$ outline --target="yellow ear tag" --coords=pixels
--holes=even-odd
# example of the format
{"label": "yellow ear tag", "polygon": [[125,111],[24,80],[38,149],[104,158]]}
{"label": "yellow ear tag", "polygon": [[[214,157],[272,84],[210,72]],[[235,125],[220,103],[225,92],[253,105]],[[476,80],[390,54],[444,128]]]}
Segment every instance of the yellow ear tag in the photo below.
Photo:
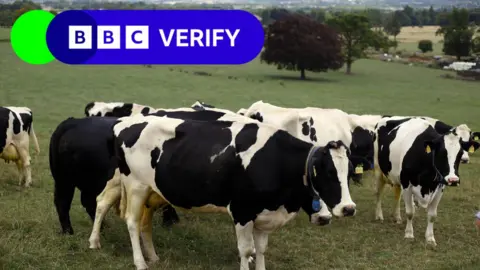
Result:
{"label": "yellow ear tag", "polygon": [[314,177],[318,176],[317,175],[317,173],[315,167],[315,166],[313,166]]}
{"label": "yellow ear tag", "polygon": [[479,138],[480,137],[476,136],[474,138],[475,141],[479,140]]}
{"label": "yellow ear tag", "polygon": [[474,153],[475,151],[473,144],[472,147],[471,145],[468,151],[470,153]]}
{"label": "yellow ear tag", "polygon": [[431,149],[429,145],[427,145],[426,148],[426,153],[430,153],[431,151]]}
{"label": "yellow ear tag", "polygon": [[358,165],[355,169],[355,174],[362,174],[363,172],[363,166],[362,165]]}

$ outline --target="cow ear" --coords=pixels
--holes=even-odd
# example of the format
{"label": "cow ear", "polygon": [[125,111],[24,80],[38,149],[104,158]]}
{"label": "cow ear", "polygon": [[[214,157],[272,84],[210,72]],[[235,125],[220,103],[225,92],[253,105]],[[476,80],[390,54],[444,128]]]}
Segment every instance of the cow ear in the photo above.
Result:
{"label": "cow ear", "polygon": [[472,136],[472,140],[477,141],[479,141],[480,139],[480,132],[473,132],[471,138]]}
{"label": "cow ear", "polygon": [[474,141],[470,141],[466,142],[461,141],[462,149],[469,152],[469,153],[473,153],[480,148],[480,143]]}

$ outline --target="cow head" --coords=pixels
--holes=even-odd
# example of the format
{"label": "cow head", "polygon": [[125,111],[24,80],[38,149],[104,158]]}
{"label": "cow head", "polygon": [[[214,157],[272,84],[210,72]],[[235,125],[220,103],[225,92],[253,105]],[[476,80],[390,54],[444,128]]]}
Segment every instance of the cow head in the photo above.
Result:
{"label": "cow head", "polygon": [[315,202],[320,198],[324,201],[327,206],[332,209],[333,215],[339,217],[356,215],[356,205],[352,200],[350,195],[348,179],[349,165],[350,164],[349,157],[350,154],[348,149],[342,141],[332,141],[323,147],[313,147],[308,156],[307,161],[307,170],[306,185],[310,187],[313,195],[313,200],[312,204],[319,204]]}
{"label": "cow head", "polygon": [[205,103],[198,100],[193,104],[192,104],[191,108],[197,111],[201,111],[206,109],[204,108],[216,108],[212,105],[210,105]]}
{"label": "cow head", "polygon": [[480,139],[480,132],[472,132],[471,139],[471,140],[475,141],[479,141]]}
{"label": "cow head", "polygon": [[[471,129],[465,124],[461,124],[461,125],[454,127],[451,131],[458,136],[464,141],[469,141],[471,138]],[[469,163],[469,155],[467,151],[463,151],[462,157],[461,158],[461,162],[464,163]]]}
{"label": "cow head", "polygon": [[363,172],[369,170],[373,169],[374,161],[374,133],[367,129],[360,127],[356,127],[352,133],[352,142],[350,146],[351,155],[350,158],[353,167],[353,171],[351,177],[354,182],[359,183],[362,178]]}
{"label": "cow head", "polygon": [[85,116],[90,117],[88,116],[92,116],[94,115],[90,115],[90,110],[95,106],[95,102],[89,102],[86,106],[84,112],[85,112]]}
{"label": "cow head", "polygon": [[464,151],[475,151],[480,147],[480,143],[469,140],[465,142],[457,135],[453,131],[440,136],[433,140],[424,142],[425,152],[431,157],[434,168],[436,172],[436,180],[450,186],[456,186],[460,184],[460,180],[458,172],[460,161]]}

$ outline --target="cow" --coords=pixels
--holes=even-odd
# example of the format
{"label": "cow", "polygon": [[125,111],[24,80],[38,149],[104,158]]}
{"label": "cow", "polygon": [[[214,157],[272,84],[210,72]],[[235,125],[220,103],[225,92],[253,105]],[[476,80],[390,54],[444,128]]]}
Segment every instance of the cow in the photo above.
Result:
{"label": "cow", "polygon": [[[420,118],[425,120],[429,122],[439,134],[446,134],[453,130],[461,137],[463,141],[468,141],[474,139],[474,134],[480,134],[477,132],[472,132],[470,128],[465,124],[461,124],[457,126],[453,126],[446,123],[438,119],[430,117],[422,116],[398,116],[384,115],[379,118],[388,118],[400,120],[402,119],[406,121],[407,120],[413,118]],[[469,163],[469,155],[467,151],[463,151],[461,159],[461,163]],[[376,124],[379,120],[373,119],[372,124]]]}
{"label": "cow", "polygon": [[61,226],[63,234],[75,234],[71,225],[69,213],[75,190],[77,187],[81,193],[81,203],[93,222],[95,218],[95,212],[97,205],[96,198],[102,191],[105,187],[108,180],[114,178],[115,170],[118,166],[111,145],[113,138],[112,128],[118,117],[89,117],[77,119],[72,117],[69,117],[58,125],[52,134],[49,147],[49,163],[50,169],[54,182],[54,202]]}
{"label": "cow", "polygon": [[405,210],[407,217],[407,223],[405,231],[405,238],[414,238],[412,221],[415,212],[414,199],[422,207],[428,210],[428,224],[425,236],[427,244],[436,246],[433,230],[433,226],[437,213],[437,208],[444,191],[445,186],[455,186],[460,184],[459,165],[463,151],[471,148],[475,150],[479,148],[480,144],[470,140],[465,142],[453,129],[443,134],[437,132],[432,124],[428,121],[419,117],[402,119],[385,117],[377,124],[375,136],[374,151],[375,167],[374,171],[376,182],[376,220],[383,220],[383,214],[381,204],[381,196],[386,183],[393,185],[396,192],[395,220],[401,224],[400,209],[400,196],[402,192],[405,205]]}
{"label": "cow", "polygon": [[[264,253],[267,247],[269,233],[283,226],[303,208],[309,216],[312,223],[323,225],[323,217],[318,214],[319,198],[323,199],[334,215],[339,217],[356,215],[356,206],[350,196],[348,181],[349,159],[349,150],[342,141],[329,142],[324,146],[318,146],[296,138],[285,131],[259,123],[244,123],[224,121],[205,122],[161,117],[136,115],[119,119],[114,128],[116,154],[118,158],[122,189],[121,206],[131,239],[135,267],[139,269],[148,269],[140,245],[140,231],[147,259],[151,262],[158,260],[152,240],[152,208],[164,204],[169,204],[187,210],[205,212],[227,212],[231,217],[235,226],[242,269],[248,269],[249,256],[256,249],[256,269],[265,269]],[[143,209],[145,202],[149,207]],[[140,219],[143,225],[139,229]]]}
{"label": "cow", "polygon": [[156,111],[156,109],[150,106],[133,103],[115,102],[107,102],[109,103],[96,101],[94,102],[89,102],[85,107],[85,116],[89,117],[92,116],[110,116],[119,117],[128,116],[140,113],[145,115],[152,113]]}
{"label": "cow", "polygon": [[216,108],[213,105],[207,104],[201,101],[197,100],[194,104],[191,105],[191,109],[192,108],[196,110],[200,110],[211,109]]}
{"label": "cow", "polygon": [[0,156],[7,164],[11,161],[16,163],[19,174],[19,185],[27,187],[31,186],[32,182],[31,171],[31,159],[29,150],[30,138],[32,138],[37,156],[40,152],[39,144],[34,131],[33,124],[33,114],[31,109],[27,107],[11,107],[0,107]]}
{"label": "cow", "polygon": [[371,115],[360,116],[358,115],[350,115],[338,109],[324,109],[311,107],[301,108],[286,108],[273,105],[260,100],[254,103],[247,109],[241,112],[246,116],[264,123],[274,124],[282,121],[284,117],[294,113],[299,115],[297,138],[313,143],[321,145],[326,143],[331,140],[341,140],[351,149],[351,160],[355,170],[350,177],[356,182],[360,182],[364,170],[369,170],[373,168],[373,137],[374,123],[382,118],[381,116]]}
{"label": "cow", "polygon": [[[174,109],[158,109],[155,113],[150,115],[161,117],[176,118],[178,119],[204,121],[233,121],[247,124],[252,123],[259,123],[258,121],[250,118],[233,113],[227,113],[211,109],[197,111],[196,109],[188,108],[178,108]],[[97,208],[91,235],[89,239],[91,249],[97,249],[101,247],[100,242],[100,231],[102,222],[106,214],[112,205],[117,201],[120,196],[120,184],[116,178],[108,182],[106,187],[97,198]],[[168,226],[179,221],[177,213],[171,206],[167,205],[164,209],[163,220],[164,225]],[[291,114],[291,118],[285,118],[283,124],[282,128],[289,132],[295,132],[287,129],[298,121],[295,114]],[[325,204],[322,200],[320,204]]]}

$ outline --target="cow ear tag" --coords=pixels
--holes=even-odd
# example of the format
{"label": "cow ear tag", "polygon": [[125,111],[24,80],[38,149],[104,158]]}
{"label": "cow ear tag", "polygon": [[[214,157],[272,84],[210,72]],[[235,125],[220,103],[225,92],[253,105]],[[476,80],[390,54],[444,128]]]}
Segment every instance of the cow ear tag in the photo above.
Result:
{"label": "cow ear tag", "polygon": [[474,138],[475,141],[479,140],[479,138],[480,137],[476,136]]}
{"label": "cow ear tag", "polygon": [[312,202],[312,209],[316,212],[320,211],[320,201],[315,199]]}
{"label": "cow ear tag", "polygon": [[470,153],[474,153],[475,151],[473,144],[472,147],[471,145],[468,151]]}
{"label": "cow ear tag", "polygon": [[363,174],[363,165],[357,165],[357,167],[355,169],[355,174]]}
{"label": "cow ear tag", "polygon": [[427,145],[425,151],[426,149],[426,153],[430,153],[431,151],[431,149],[429,145]]}

